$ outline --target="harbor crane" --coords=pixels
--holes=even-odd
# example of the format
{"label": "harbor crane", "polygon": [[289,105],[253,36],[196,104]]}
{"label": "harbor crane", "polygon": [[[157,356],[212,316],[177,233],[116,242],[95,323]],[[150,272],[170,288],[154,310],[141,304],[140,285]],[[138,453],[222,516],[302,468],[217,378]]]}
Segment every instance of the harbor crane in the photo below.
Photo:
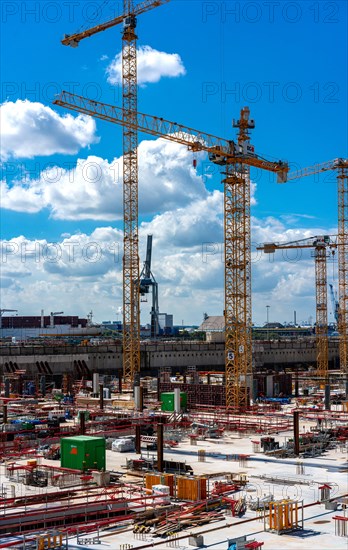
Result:
{"label": "harbor crane", "polygon": [[86,30],[69,35],[64,36],[62,44],[76,48],[82,40],[123,23],[122,44],[122,90],[123,120],[123,201],[124,217],[123,272],[123,374],[126,381],[133,383],[135,373],[140,372],[140,316],[139,293],[138,213],[138,134],[136,122],[137,118],[137,37],[136,32],[137,16],[168,2],[170,0],[144,0],[135,6],[133,0],[123,0],[123,14],[110,20]]}
{"label": "harbor crane", "polygon": [[339,306],[338,321],[339,343],[340,367],[341,372],[346,375],[348,374],[348,159],[340,158],[304,168],[288,174],[287,181],[289,181],[329,171],[335,171],[337,175],[338,201],[338,237],[337,241],[338,249],[338,283],[339,287],[338,298]]}
{"label": "harbor crane", "polygon": [[339,311],[339,303],[337,299],[336,293],[334,291],[333,284],[329,284],[330,289],[330,293],[333,311],[333,314],[337,325],[338,325]]}
{"label": "harbor crane", "polygon": [[224,190],[224,233],[225,255],[224,259],[225,279],[225,357],[226,407],[233,409],[244,409],[247,405],[247,383],[246,378],[252,371],[251,312],[250,272],[251,264],[250,219],[250,184],[248,167],[251,166],[276,173],[280,182],[285,182],[289,166],[283,161],[273,162],[256,155],[253,147],[250,143],[249,131],[256,124],[249,118],[250,112],[248,107],[242,108],[239,121],[234,121],[234,127],[239,128],[238,141],[228,140],[167,120],[138,112],[135,121],[125,121],[123,108],[106,104],[63,91],[55,100],[54,104],[107,121],[123,126],[127,124],[141,132],[182,144],[194,151],[207,151],[210,161],[222,167]]}
{"label": "harbor crane", "polygon": [[315,327],[317,351],[317,372],[318,376],[327,380],[329,372],[328,365],[328,327],[327,304],[327,265],[328,249],[334,254],[338,244],[329,235],[312,237],[285,243],[267,243],[256,248],[267,254],[273,254],[276,250],[299,249],[312,249],[315,260],[315,277],[316,299],[316,327]]}
{"label": "harbor crane", "polygon": [[151,338],[156,338],[158,334],[159,330],[159,315],[158,292],[158,285],[153,274],[151,270],[152,248],[152,235],[147,235],[147,246],[146,259],[142,270],[140,276],[140,296],[146,296],[149,292],[151,286],[152,298],[152,305],[150,314],[151,316]]}

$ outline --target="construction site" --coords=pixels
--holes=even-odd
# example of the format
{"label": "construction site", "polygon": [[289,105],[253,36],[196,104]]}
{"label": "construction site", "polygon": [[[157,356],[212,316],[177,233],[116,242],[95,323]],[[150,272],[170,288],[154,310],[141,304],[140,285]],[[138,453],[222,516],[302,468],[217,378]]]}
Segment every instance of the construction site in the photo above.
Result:
{"label": "construction site", "polygon": [[[293,171],[286,160],[268,160],[256,152],[251,142],[255,124],[249,106],[242,106],[233,123],[235,138],[229,139],[138,111],[137,50],[137,21],[144,12],[160,8],[170,0],[123,1],[123,15],[62,38],[62,45],[83,48],[85,39],[117,27],[122,28],[122,106],[111,105],[63,90],[54,101],[54,106],[123,127],[123,285],[122,330],[115,340],[103,340],[87,319],[60,317],[61,335],[69,321],[79,332],[82,342],[3,339],[0,349],[0,549],[90,548],[120,550],[155,548],[230,550],[347,549],[348,531],[348,158],[337,158]],[[140,133],[183,145],[194,153],[206,153],[210,162],[220,170],[224,201],[224,308],[222,317],[206,318],[200,328],[205,341],[170,339],[171,315],[160,318],[158,286],[151,267],[152,235],[148,236],[145,262],[141,271],[139,256],[138,141]],[[266,242],[258,246],[259,253],[273,255],[278,250],[309,250],[314,266],[313,292],[315,296],[316,318],[313,334],[298,336],[295,329],[282,337],[271,337],[269,326],[256,337],[252,322],[251,169],[273,173],[281,184],[326,172],[336,177],[337,232],[285,242]],[[338,287],[336,298],[331,288],[336,330],[329,335],[327,262],[333,256],[337,259]],[[42,315],[25,321],[30,330],[51,339],[61,311]],[[147,338],[142,338],[140,323],[141,298],[151,294],[151,321]],[[12,310],[1,309],[1,326],[10,329],[10,322],[2,314]]]}

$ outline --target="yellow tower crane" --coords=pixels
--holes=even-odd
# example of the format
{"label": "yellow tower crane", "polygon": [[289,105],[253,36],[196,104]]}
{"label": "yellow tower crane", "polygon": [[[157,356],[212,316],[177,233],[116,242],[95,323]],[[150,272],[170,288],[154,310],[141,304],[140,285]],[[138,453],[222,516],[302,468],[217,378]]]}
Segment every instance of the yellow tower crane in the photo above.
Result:
{"label": "yellow tower crane", "polygon": [[307,238],[286,243],[266,243],[262,246],[257,247],[257,250],[261,250],[265,253],[275,253],[276,250],[299,249],[313,249],[315,261],[315,277],[316,299],[316,327],[315,331],[316,335],[317,351],[317,372],[318,376],[326,380],[328,379],[328,327],[327,304],[327,263],[328,249],[334,252],[337,246],[337,242],[332,240],[331,236],[326,235]]}
{"label": "yellow tower crane", "polygon": [[343,374],[348,374],[348,159],[338,158],[333,160],[301,169],[288,174],[288,181],[329,171],[335,171],[337,174],[338,196],[338,238],[337,242],[338,248],[338,270],[339,292],[339,311],[338,320],[339,342],[340,368]]}
{"label": "yellow tower crane", "polygon": [[[285,181],[289,166],[281,161],[272,162],[257,156],[249,142],[248,130],[255,125],[249,118],[249,108],[244,108],[241,112],[241,118],[233,124],[240,129],[237,143],[160,118],[138,112],[136,120],[130,123],[139,131],[185,145],[192,151],[207,151],[211,161],[223,167],[224,199],[225,282],[225,365],[226,387],[226,404],[228,408],[240,409],[245,408],[247,401],[246,375],[251,373],[251,314],[250,275],[250,185],[247,167],[251,166],[276,173],[279,181]],[[125,122],[122,108],[91,100],[63,91],[54,102],[55,104],[123,126]]]}
{"label": "yellow tower crane", "polygon": [[136,46],[137,36],[135,31],[137,22],[137,16],[169,1],[170,0],[145,0],[134,7],[133,0],[123,0],[124,14],[86,30],[70,35],[65,35],[62,41],[63,45],[77,47],[82,40],[120,24],[123,24],[122,42],[122,82],[123,114],[123,188],[124,230],[123,263],[123,372],[125,380],[132,383],[136,372],[140,371],[140,317],[139,294],[139,264],[138,241],[138,162],[137,153],[138,145],[137,116],[137,53]]}

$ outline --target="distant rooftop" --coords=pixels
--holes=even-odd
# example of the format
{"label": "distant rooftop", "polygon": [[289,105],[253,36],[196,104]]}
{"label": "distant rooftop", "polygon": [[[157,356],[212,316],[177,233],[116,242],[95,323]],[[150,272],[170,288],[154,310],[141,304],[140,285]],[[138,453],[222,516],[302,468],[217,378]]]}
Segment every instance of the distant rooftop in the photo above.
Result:
{"label": "distant rooftop", "polygon": [[200,331],[209,332],[221,332],[225,330],[225,321],[223,316],[208,316],[203,322],[200,326],[198,330]]}

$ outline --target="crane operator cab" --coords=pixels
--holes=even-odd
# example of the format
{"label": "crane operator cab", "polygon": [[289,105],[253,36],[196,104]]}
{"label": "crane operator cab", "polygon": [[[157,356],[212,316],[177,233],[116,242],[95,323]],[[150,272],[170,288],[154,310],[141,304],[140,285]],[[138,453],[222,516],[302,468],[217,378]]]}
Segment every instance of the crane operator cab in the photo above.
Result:
{"label": "crane operator cab", "polygon": [[137,25],[136,17],[133,15],[129,15],[125,17],[123,21],[123,26],[124,30],[131,29],[135,29]]}

